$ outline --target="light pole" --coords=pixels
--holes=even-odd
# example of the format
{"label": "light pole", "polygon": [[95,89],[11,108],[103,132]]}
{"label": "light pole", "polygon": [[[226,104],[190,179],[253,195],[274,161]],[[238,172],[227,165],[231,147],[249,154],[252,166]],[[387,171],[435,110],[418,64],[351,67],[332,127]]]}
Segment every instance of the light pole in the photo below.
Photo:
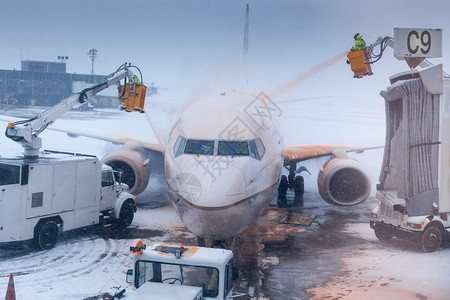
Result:
{"label": "light pole", "polygon": [[91,48],[87,54],[89,55],[89,56],[92,62],[92,66],[91,75],[94,75],[94,62],[97,56],[97,49],[93,48],[92,49]]}

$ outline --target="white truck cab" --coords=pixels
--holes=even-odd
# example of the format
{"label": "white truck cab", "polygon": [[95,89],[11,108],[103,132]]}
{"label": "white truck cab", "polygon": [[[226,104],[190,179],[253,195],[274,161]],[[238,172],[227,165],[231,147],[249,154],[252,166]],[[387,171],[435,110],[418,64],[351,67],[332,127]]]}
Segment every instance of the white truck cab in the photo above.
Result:
{"label": "white truck cab", "polygon": [[181,246],[159,243],[154,244],[147,248],[141,240],[135,240],[130,250],[134,253],[133,262],[133,268],[127,271],[127,282],[132,284],[133,293],[125,299],[156,299],[160,300],[169,299],[197,300],[202,299],[232,299],[233,287],[233,255],[231,250],[199,247],[193,246]]}

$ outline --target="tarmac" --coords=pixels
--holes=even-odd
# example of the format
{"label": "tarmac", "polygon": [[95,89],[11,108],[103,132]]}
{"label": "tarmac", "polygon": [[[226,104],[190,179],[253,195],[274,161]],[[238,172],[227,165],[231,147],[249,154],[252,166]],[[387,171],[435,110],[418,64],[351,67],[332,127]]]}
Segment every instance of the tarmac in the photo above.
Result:
{"label": "tarmac", "polygon": [[[418,244],[394,238],[391,242],[382,242],[377,239],[369,225],[369,219],[372,209],[378,205],[379,201],[371,197],[363,203],[352,207],[342,207],[331,205],[322,200],[317,192],[306,191],[302,203],[295,205],[292,192],[288,192],[288,202],[286,207],[278,207],[276,197],[251,227],[236,238],[234,250],[234,263],[239,272],[239,280],[235,282],[234,291],[245,292],[250,281],[256,287],[256,300],[281,299],[286,300],[305,299],[445,299],[450,292],[448,284],[450,277],[448,270],[450,243],[434,253],[423,253]],[[181,225],[168,241],[176,243],[195,244],[197,239]],[[165,200],[162,195],[160,206],[165,207]],[[251,299],[245,296],[236,299]]]}
{"label": "tarmac", "polygon": [[[289,191],[287,207],[278,207],[275,198],[251,227],[236,238],[234,250],[234,262],[239,272],[239,280],[235,282],[234,291],[245,292],[250,281],[256,286],[256,299],[414,299],[448,299],[450,276],[448,269],[450,262],[450,244],[433,253],[422,253],[418,245],[395,238],[389,242],[378,241],[369,226],[370,211],[379,204],[373,196],[361,204],[349,208],[330,205],[321,199],[315,187],[312,177],[305,179],[306,191],[301,205],[293,205],[293,196]],[[48,251],[37,251],[25,243],[0,247],[0,294],[7,289],[9,275],[13,272],[17,298],[28,299],[38,294],[44,299],[83,299],[97,294],[110,286],[119,285],[126,286],[125,274],[131,263],[127,250],[132,240],[142,238],[148,242],[161,241],[180,243],[191,245],[197,242],[196,237],[186,229],[169,203],[163,177],[153,176],[146,191],[137,197],[139,208],[132,225],[125,230],[119,232],[96,227],[64,233],[56,247]],[[93,148],[98,156],[112,148],[105,142],[91,142],[86,138],[80,137],[67,144],[71,148]],[[65,134],[47,131],[46,139],[52,148],[58,145]],[[79,121],[84,118],[84,114],[76,112],[60,123]],[[92,115],[89,118],[95,117],[105,123],[116,119],[115,115]],[[85,284],[82,290],[74,289],[80,281]],[[156,165],[153,174],[159,173]],[[363,158],[369,161],[371,154]]]}

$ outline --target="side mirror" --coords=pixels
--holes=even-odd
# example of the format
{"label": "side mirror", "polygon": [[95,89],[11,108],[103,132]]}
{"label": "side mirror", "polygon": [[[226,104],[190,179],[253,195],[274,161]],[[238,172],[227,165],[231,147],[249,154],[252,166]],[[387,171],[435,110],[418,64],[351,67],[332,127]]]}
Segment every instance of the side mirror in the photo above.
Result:
{"label": "side mirror", "polygon": [[133,282],[133,271],[132,269],[128,269],[126,273],[126,282],[132,284]]}

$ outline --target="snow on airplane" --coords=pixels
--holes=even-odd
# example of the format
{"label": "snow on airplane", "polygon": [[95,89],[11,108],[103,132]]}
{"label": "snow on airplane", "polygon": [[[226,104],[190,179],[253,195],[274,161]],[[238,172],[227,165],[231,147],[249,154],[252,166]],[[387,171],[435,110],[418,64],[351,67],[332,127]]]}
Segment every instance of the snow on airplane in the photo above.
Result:
{"label": "snow on airplane", "polygon": [[[188,107],[182,114],[171,130],[166,145],[141,145],[142,149],[164,152],[165,175],[170,199],[179,216],[188,229],[200,238],[209,238],[213,240],[223,240],[232,238],[244,231],[252,224],[274,197],[278,188],[283,198],[288,188],[294,189],[296,196],[303,196],[303,177],[297,174],[305,170],[303,166],[297,167],[301,161],[322,156],[332,155],[330,159],[322,166],[318,180],[319,193],[328,203],[345,206],[359,204],[368,198],[370,191],[370,181],[361,164],[355,160],[347,157],[346,152],[359,150],[351,147],[326,145],[284,148],[282,137],[276,126],[276,115],[280,112],[276,105],[263,92],[256,97],[243,94],[229,94],[197,101]],[[128,177],[123,179],[131,188],[131,192],[137,195],[147,188],[152,163],[137,147],[126,151],[119,150],[106,156],[103,161],[125,171]],[[283,166],[289,170],[289,176],[282,175]]]}
{"label": "snow on airplane", "polygon": [[[303,160],[330,155],[331,157],[321,168],[318,179],[318,189],[323,199],[332,204],[345,206],[358,204],[367,199],[370,193],[370,181],[361,164],[355,160],[347,157],[346,152],[360,150],[361,148],[328,145],[295,147],[284,148],[282,137],[276,126],[276,119],[281,110],[262,92],[257,97],[236,93],[196,101],[185,109],[171,130],[166,144],[157,144],[133,140],[131,147],[128,139],[121,139],[69,132],[65,130],[52,129],[65,132],[72,136],[80,135],[125,144],[125,148],[109,153],[102,161],[123,172],[122,181],[129,185],[131,194],[138,195],[147,188],[153,162],[148,156],[149,151],[163,153],[164,157],[165,175],[170,199],[180,218],[189,230],[196,235],[203,244],[205,237],[217,242],[233,238],[248,228],[262,212],[278,191],[281,198],[285,197],[288,188],[293,189],[297,197],[302,197],[304,188],[302,175],[296,175],[305,170],[303,166],[298,166]],[[289,170],[289,176],[282,175],[283,166]]]}

